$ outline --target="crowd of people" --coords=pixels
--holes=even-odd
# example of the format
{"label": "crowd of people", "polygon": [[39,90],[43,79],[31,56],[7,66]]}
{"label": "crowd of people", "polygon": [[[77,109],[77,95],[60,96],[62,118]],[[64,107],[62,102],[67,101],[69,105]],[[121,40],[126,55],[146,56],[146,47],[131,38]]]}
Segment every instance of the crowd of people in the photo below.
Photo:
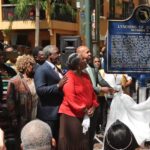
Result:
{"label": "crowd of people", "polygon": [[[107,125],[108,115],[112,101],[118,91],[118,87],[122,87],[123,92],[130,96],[131,94],[130,86],[132,83],[132,78],[126,74],[109,74],[105,73],[102,63],[102,59],[98,56],[92,57],[89,47],[83,46],[79,46],[74,53],[70,54],[66,62],[67,66],[67,73],[64,74],[63,70],[58,65],[60,54],[59,49],[54,45],[49,45],[43,48],[41,47],[35,47],[31,54],[23,54],[15,58],[7,60],[4,57],[7,53],[15,51],[12,46],[7,47],[3,50],[0,51],[0,116],[2,112],[4,117],[0,118],[0,127],[4,133],[1,137],[6,140],[1,149],[18,150],[22,148],[24,150],[49,150],[53,149],[58,150],[93,150],[94,141],[94,137],[97,132],[105,135],[104,144],[104,149],[107,150],[112,149],[116,146],[120,148],[125,147],[124,150],[134,150],[138,145],[131,131],[124,136],[123,132],[129,128],[120,121],[111,125],[109,130],[108,128],[106,134],[105,131]],[[113,139],[117,139],[115,136],[119,133],[121,138],[118,146]],[[115,131],[118,128],[112,127],[119,124],[122,128],[118,130],[123,130],[122,133]],[[131,145],[131,141],[134,142],[134,148],[127,149]],[[122,139],[127,139],[130,141],[127,141],[121,145]]]}

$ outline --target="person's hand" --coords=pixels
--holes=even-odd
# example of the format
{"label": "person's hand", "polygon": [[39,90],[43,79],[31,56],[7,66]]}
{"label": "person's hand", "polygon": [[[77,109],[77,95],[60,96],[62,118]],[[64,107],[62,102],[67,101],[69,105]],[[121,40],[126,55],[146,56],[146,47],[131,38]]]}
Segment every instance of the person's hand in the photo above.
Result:
{"label": "person's hand", "polygon": [[116,93],[117,92],[119,91],[112,89],[114,88],[110,88],[110,91],[108,91],[112,94]]}
{"label": "person's hand", "polygon": [[101,87],[101,91],[105,93],[114,93],[116,91],[112,88],[108,87]]}
{"label": "person's hand", "polygon": [[63,76],[63,77],[59,82],[57,85],[59,89],[60,87],[60,90],[67,81],[69,79],[65,76]]}
{"label": "person's hand", "polygon": [[55,150],[56,146],[56,141],[53,137],[51,141],[52,150]]}
{"label": "person's hand", "polygon": [[4,132],[1,128],[0,131],[0,150],[6,150],[6,148],[4,140]]}
{"label": "person's hand", "polygon": [[95,107],[96,106],[94,106],[90,107],[88,110],[87,108],[87,112],[86,112],[89,117],[92,117],[94,115]]}

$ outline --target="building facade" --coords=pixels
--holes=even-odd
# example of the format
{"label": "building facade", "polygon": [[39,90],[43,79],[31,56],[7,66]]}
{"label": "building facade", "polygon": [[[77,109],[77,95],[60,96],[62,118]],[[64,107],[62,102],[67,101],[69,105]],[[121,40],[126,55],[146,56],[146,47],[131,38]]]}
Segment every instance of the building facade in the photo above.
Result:
{"label": "building facade", "polygon": [[[136,0],[100,0],[100,7],[99,5],[100,13],[100,27],[99,25],[100,31],[100,47],[102,47],[104,43],[107,31],[108,24],[108,20],[112,19],[119,20],[127,19],[132,13],[134,9],[135,8],[141,4],[148,4],[148,2],[144,0],[145,1],[139,0],[140,1]],[[96,0],[95,0],[95,2],[96,4]]]}
{"label": "building facade", "polygon": [[[39,37],[39,45],[44,46],[48,44],[56,44],[58,47],[60,44],[60,40],[61,36],[77,36],[75,35],[81,36],[82,44],[86,44],[85,29],[86,24],[85,21],[85,14],[86,16],[85,9],[87,1],[88,0],[51,0],[51,4],[47,3],[48,9],[45,10],[41,8],[40,11],[40,22],[39,26],[40,30]],[[25,13],[25,15],[21,17],[17,17],[15,14],[15,10],[16,4],[10,4],[9,0],[1,0],[0,3],[0,41],[6,44],[17,45],[25,45],[31,47],[35,47],[35,32],[36,26],[35,17],[35,6],[30,5]],[[102,47],[104,43],[107,30],[107,23],[109,19],[120,19],[120,20],[128,18],[132,13],[135,7],[141,4],[150,4],[149,0],[100,0],[100,4],[98,8],[99,10],[99,25],[98,27],[94,24],[96,23],[95,17],[96,5],[98,0],[89,1],[91,8],[91,12],[90,10],[91,16],[91,31],[94,32],[96,28],[99,28],[100,42],[100,47]],[[71,15],[65,10],[72,8]],[[69,3],[69,8],[65,8],[68,6],[68,1]],[[95,33],[91,33],[92,37]],[[93,36],[92,39],[94,41]]]}
{"label": "building facade", "polygon": [[[39,29],[40,27],[39,34],[39,45],[44,47],[45,45],[50,44],[58,44],[59,46],[59,40],[61,36],[71,35],[70,36],[78,35],[79,28],[77,20],[77,11],[75,7],[74,3],[67,3],[67,6],[65,2],[61,1],[61,3],[56,1],[52,1],[52,3],[47,3],[47,7],[48,6],[46,10],[41,8],[40,9],[40,16]],[[35,33],[36,25],[35,18],[36,16],[35,11],[35,6],[29,5],[26,11],[23,16],[18,17],[15,13],[15,9],[16,5],[9,2],[9,0],[1,0],[0,3],[0,41],[6,44],[17,45],[24,45],[30,47],[34,47],[35,45]],[[70,12],[67,12],[67,9],[72,9],[71,15]],[[61,13],[64,12],[63,14]]]}

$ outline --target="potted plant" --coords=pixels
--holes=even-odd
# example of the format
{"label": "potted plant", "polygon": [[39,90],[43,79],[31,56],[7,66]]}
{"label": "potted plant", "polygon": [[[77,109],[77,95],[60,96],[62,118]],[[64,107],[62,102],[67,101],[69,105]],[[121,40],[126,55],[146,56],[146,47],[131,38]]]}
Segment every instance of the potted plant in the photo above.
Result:
{"label": "potted plant", "polygon": [[29,12],[29,18],[32,20],[36,19],[35,18],[35,10],[33,9],[32,8]]}
{"label": "potted plant", "polygon": [[7,17],[8,15],[8,20],[12,21],[14,17],[14,13],[12,12],[8,12]]}
{"label": "potted plant", "polygon": [[51,12],[50,16],[51,14],[51,19],[67,21],[75,22],[76,18],[76,12],[74,8],[68,3],[67,2],[65,3],[61,3],[53,2],[51,5],[51,10],[50,14]]}

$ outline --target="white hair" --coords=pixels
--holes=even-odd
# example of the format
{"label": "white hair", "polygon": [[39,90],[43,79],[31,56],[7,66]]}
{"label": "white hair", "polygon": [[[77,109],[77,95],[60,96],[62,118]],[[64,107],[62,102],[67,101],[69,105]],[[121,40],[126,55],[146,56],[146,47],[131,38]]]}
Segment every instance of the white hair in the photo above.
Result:
{"label": "white hair", "polygon": [[48,45],[43,48],[43,52],[46,58],[47,59],[49,55],[53,53],[57,48],[55,45]]}
{"label": "white hair", "polygon": [[21,132],[21,139],[23,150],[51,150],[52,131],[51,130],[50,126],[46,123],[40,120],[36,119],[36,120],[31,121],[24,126]]}

